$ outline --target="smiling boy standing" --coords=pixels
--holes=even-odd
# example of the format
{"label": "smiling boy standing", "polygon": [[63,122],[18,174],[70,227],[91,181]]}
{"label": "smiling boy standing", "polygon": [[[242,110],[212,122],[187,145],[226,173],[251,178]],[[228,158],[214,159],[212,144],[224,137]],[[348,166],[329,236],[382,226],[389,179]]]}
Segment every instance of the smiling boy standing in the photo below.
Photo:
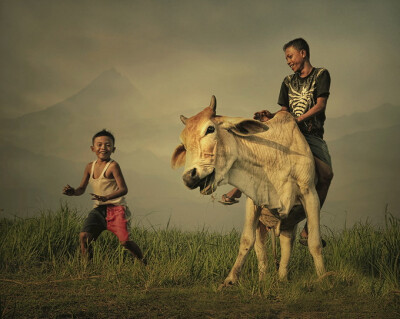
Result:
{"label": "smiling boy standing", "polygon": [[94,191],[91,194],[95,204],[93,209],[89,214],[85,221],[82,229],[80,233],[80,244],[82,255],[90,258],[92,254],[90,243],[97,238],[103,230],[108,230],[114,233],[118,238],[122,246],[129,250],[132,255],[147,264],[138,245],[129,238],[130,212],[127,206],[124,195],[126,195],[128,191],[121,169],[117,162],[111,159],[111,155],[115,150],[115,138],[108,130],[103,130],[93,135],[91,149],[97,157],[97,160],[86,165],[83,178],[79,187],[75,189],[69,185],[65,186],[62,193],[69,196],[81,196],[85,191],[89,183]]}

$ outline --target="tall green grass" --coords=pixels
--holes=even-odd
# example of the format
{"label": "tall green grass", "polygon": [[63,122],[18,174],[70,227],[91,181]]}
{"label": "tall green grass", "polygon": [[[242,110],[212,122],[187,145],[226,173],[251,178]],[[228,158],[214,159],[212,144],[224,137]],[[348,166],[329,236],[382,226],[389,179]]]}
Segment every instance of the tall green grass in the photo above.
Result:
{"label": "tall green grass", "polygon": [[[93,259],[89,264],[80,258],[78,236],[83,219],[77,211],[66,206],[61,206],[59,210],[42,212],[38,217],[22,219],[18,218],[0,220],[0,267],[2,279],[18,278],[28,281],[54,280],[98,276],[117,282],[122,281],[133,286],[146,288],[203,285],[215,289],[228,273],[235,260],[239,246],[240,232],[234,230],[225,234],[205,230],[191,232],[167,227],[163,229],[132,227],[132,238],[143,250],[149,263],[147,267],[135,261],[129,253],[120,246],[116,237],[105,231],[93,245],[94,251]],[[384,227],[376,227],[367,222],[355,224],[352,228],[334,232],[326,230],[323,235],[328,244],[324,251],[327,270],[334,273],[319,289],[329,289],[349,287],[357,291],[380,296],[400,289],[400,220],[387,213]],[[269,274],[263,283],[258,282],[257,261],[252,251],[243,270],[239,288],[246,293],[262,293],[268,296],[275,296],[284,286],[287,298],[296,298],[305,290],[314,289],[317,284],[313,262],[307,249],[296,244],[290,264],[289,283],[278,283],[272,254],[269,253]],[[266,245],[272,246],[269,240]]]}

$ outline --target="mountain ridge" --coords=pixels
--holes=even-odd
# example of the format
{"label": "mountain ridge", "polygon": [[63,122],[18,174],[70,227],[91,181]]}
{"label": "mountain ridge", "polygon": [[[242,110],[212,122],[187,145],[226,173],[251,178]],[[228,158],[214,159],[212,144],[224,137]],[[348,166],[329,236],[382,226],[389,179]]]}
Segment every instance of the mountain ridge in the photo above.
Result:
{"label": "mountain ridge", "polygon": [[363,112],[358,112],[348,115],[332,118],[327,118],[325,125],[325,132],[324,137],[327,141],[331,141],[348,134],[360,131],[367,131],[373,129],[387,127],[400,123],[400,107],[389,103],[385,103],[371,110]]}
{"label": "mountain ridge", "polygon": [[[128,78],[124,77],[113,68],[102,73],[84,88],[65,100],[42,111],[35,112],[13,121],[1,121],[0,128],[2,143],[9,151],[0,156],[3,165],[1,169],[3,183],[0,183],[0,194],[4,203],[11,201],[30,203],[39,196],[53,202],[60,197],[60,189],[52,190],[46,184],[60,185],[70,177],[73,184],[80,181],[84,165],[94,158],[89,148],[93,134],[105,127],[115,133],[117,151],[114,158],[121,164],[129,182],[130,196],[141,211],[152,210],[162,212],[157,218],[163,220],[166,209],[172,211],[174,218],[179,218],[179,222],[190,224],[206,216],[211,223],[218,218],[223,223],[221,212],[242,219],[244,207],[240,206],[227,209],[218,205],[212,207],[212,211],[207,210],[211,201],[187,192],[178,173],[170,170],[169,157],[177,143],[182,126],[177,116],[176,123],[156,115],[147,119],[142,113],[142,107],[148,106],[140,96]],[[400,174],[398,169],[400,146],[397,138],[400,134],[400,107],[388,103],[366,112],[360,112],[336,118],[328,118],[326,124],[326,135],[332,158],[335,176],[324,208],[334,211],[353,210],[355,216],[371,216],[389,201],[396,212],[400,213],[396,197],[400,190],[397,180]],[[26,195],[13,197],[18,189]],[[68,199],[79,204],[77,199]],[[64,163],[69,168],[63,169]],[[158,109],[153,105],[153,111]]]}
{"label": "mountain ridge", "polygon": [[[141,110],[146,104],[145,99],[131,83],[129,79],[123,76],[113,68],[104,72],[75,94],[65,100],[43,110],[30,113],[14,119],[0,121],[0,132],[5,140],[18,146],[37,152],[65,157],[77,152],[81,149],[86,149],[90,142],[91,137],[97,132],[104,128],[108,129],[115,133],[119,141],[126,141],[125,144],[133,148],[138,147],[139,142],[144,141],[151,131],[149,120],[145,121],[141,115]],[[136,136],[138,140],[132,140],[131,136]]]}

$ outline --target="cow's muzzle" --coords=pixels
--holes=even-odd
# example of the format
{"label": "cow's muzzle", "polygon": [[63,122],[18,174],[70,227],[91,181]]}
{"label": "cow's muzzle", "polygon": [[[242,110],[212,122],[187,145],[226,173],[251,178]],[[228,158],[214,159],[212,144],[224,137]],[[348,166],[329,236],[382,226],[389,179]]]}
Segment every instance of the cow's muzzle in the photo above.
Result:
{"label": "cow's muzzle", "polygon": [[183,180],[185,185],[191,189],[196,189],[194,188],[200,187],[200,192],[205,195],[208,195],[215,191],[214,184],[213,186],[215,179],[215,170],[212,171],[212,173],[202,178],[200,178],[198,172],[196,168],[193,168],[183,174]]}

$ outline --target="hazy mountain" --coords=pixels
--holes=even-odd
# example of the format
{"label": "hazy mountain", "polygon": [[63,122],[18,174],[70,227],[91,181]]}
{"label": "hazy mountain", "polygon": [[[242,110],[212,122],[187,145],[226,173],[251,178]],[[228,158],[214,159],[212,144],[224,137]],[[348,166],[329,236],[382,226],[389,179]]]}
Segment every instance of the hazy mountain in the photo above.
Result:
{"label": "hazy mountain", "polygon": [[[158,118],[158,114],[147,117],[143,116],[152,112],[147,108],[154,109],[128,79],[113,69],[103,73],[85,88],[66,100],[39,112],[31,113],[15,119],[0,120],[0,128],[3,150],[0,154],[1,166],[0,199],[2,208],[8,213],[31,212],[40,207],[45,209],[57,207],[61,199],[66,200],[73,205],[87,209],[91,207],[90,195],[68,198],[60,194],[63,186],[68,183],[76,187],[80,182],[85,164],[95,159],[90,150],[91,135],[105,127],[115,133],[117,150],[113,157],[121,164],[129,189],[128,202],[137,217],[155,225],[165,225],[171,216],[173,225],[189,228],[204,225],[219,229],[224,228],[241,227],[244,214],[244,199],[237,205],[226,207],[216,202],[210,197],[201,196],[197,190],[191,192],[182,185],[180,171],[174,171],[170,168],[169,157],[178,141],[180,131],[183,127],[177,115],[171,113]],[[400,144],[397,139],[399,132],[400,107],[386,104],[371,111],[330,119],[326,123],[326,136],[332,157],[335,175],[322,216],[322,222],[328,225],[342,226],[345,220],[353,222],[365,217],[375,220],[381,219],[386,203],[394,214],[400,214],[397,197],[400,192],[399,183]],[[217,199],[231,187],[218,188]]]}
{"label": "hazy mountain", "polygon": [[106,71],[75,95],[57,104],[39,112],[30,113],[15,119],[0,122],[0,130],[2,137],[12,144],[32,151],[36,153],[56,155],[62,157],[67,157],[74,160],[82,158],[83,150],[87,153],[88,148],[91,144],[91,136],[101,129],[106,128],[114,132],[117,138],[117,146],[126,142],[132,149],[144,141],[152,130],[149,120],[144,120],[142,114],[147,105],[144,98],[132,84],[129,79],[121,75],[115,69]]}
{"label": "hazy mountain", "polygon": [[400,142],[397,137],[400,136],[400,124],[391,127],[359,132],[347,135],[337,140],[329,142],[329,147],[332,158],[334,171],[334,177],[324,209],[332,213],[336,223],[343,222],[344,215],[350,223],[367,217],[374,222],[382,221],[382,217],[386,205],[389,205],[389,211],[396,216],[400,216],[400,204],[398,200],[398,194],[400,194]]}
{"label": "hazy mountain", "polygon": [[[28,114],[18,118],[1,122],[0,129],[4,147],[9,152],[3,152],[0,158],[3,164],[1,168],[0,199],[6,213],[30,213],[40,206],[46,209],[58,207],[60,200],[66,200],[72,204],[88,210],[91,206],[90,196],[86,194],[80,197],[66,197],[61,195],[61,188],[68,183],[76,187],[81,180],[84,166],[94,158],[90,150],[91,136],[100,129],[107,128],[115,134],[117,150],[113,157],[120,163],[129,188],[128,201],[137,216],[141,216],[153,225],[165,225],[171,216],[174,225],[181,225],[187,228],[203,224],[223,226],[217,222],[223,213],[215,217],[213,211],[205,208],[210,206],[211,198],[205,199],[195,191],[190,195],[181,181],[180,173],[172,170],[169,163],[169,156],[159,157],[148,149],[164,147],[166,153],[172,153],[180,130],[171,130],[170,123],[161,119],[146,118],[141,115],[147,113],[143,110],[148,106],[145,100],[128,79],[113,69],[103,73],[85,88],[66,100],[42,111]],[[175,137],[168,147],[166,135]],[[178,116],[175,124],[181,128]],[[226,214],[232,215],[232,211],[225,211]]]}
{"label": "hazy mountain", "polygon": [[352,133],[360,131],[367,131],[382,128],[389,127],[400,123],[400,106],[395,106],[391,104],[384,104],[368,112],[358,112],[348,115],[335,118],[328,118],[325,124],[325,140],[334,140]]}
{"label": "hazy mountain", "polygon": [[59,206],[59,195],[62,188],[69,180],[76,180],[79,184],[83,171],[83,164],[73,162],[63,159],[55,157],[38,155],[27,150],[16,147],[7,142],[2,141],[2,145],[6,151],[0,153],[0,174],[1,178],[0,189],[0,208],[4,209],[6,213],[31,213],[39,208],[48,209],[54,207]]}

